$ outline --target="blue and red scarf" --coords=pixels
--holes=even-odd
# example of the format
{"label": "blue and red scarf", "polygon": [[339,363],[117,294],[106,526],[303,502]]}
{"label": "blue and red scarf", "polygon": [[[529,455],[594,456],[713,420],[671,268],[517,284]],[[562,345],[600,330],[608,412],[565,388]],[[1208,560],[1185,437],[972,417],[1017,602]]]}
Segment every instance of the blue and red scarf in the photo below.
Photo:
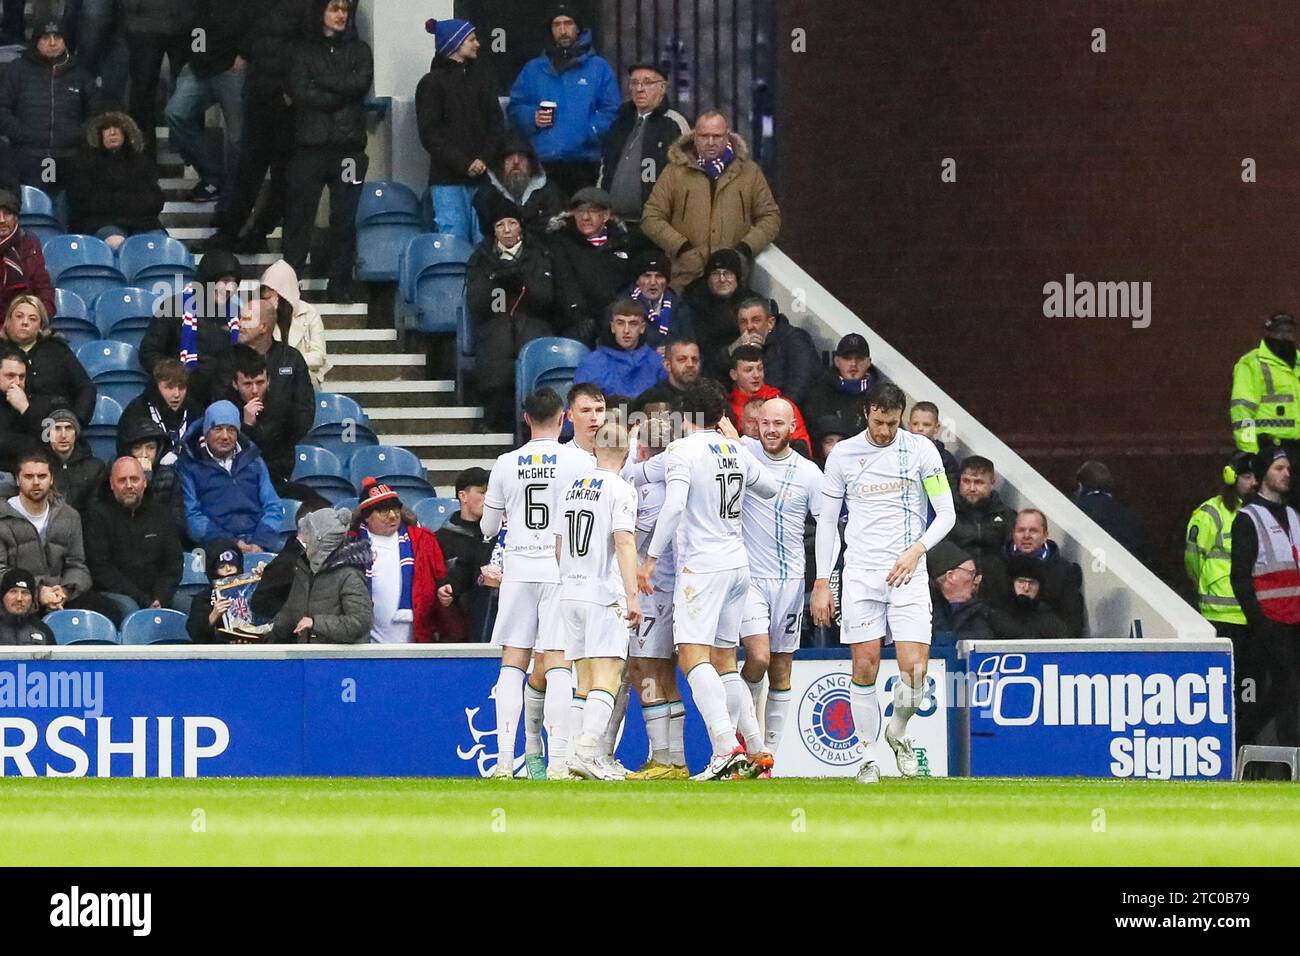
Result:
{"label": "blue and red scarf", "polygon": [[650,305],[640,287],[634,285],[629,293],[629,297],[639,302],[645,310],[647,323],[653,327],[657,327],[659,334],[665,337],[669,336],[672,324],[672,317],[674,302],[671,291],[666,290],[657,307]]}
{"label": "blue and red scarf", "polygon": [[[182,291],[182,306],[183,314],[180,335],[180,362],[188,368],[196,367],[199,359],[198,308],[198,289],[192,282]],[[231,296],[226,300],[227,322],[230,332],[232,345],[237,344],[239,327],[239,306],[236,296]]]}
{"label": "blue and red scarf", "polygon": [[[415,559],[408,526],[404,522],[399,525],[397,534],[399,549],[399,564],[402,580],[401,595],[399,603],[399,615],[409,621],[410,616],[400,615],[402,611],[413,612],[413,582]],[[372,563],[365,571],[367,590],[373,593],[373,582],[374,568]],[[362,524],[358,529],[358,539],[370,542],[370,536],[366,527]]]}
{"label": "blue and red scarf", "polygon": [[716,182],[733,160],[735,156],[732,145],[728,145],[724,152],[716,159],[709,161],[697,158],[697,165],[712,182]]}

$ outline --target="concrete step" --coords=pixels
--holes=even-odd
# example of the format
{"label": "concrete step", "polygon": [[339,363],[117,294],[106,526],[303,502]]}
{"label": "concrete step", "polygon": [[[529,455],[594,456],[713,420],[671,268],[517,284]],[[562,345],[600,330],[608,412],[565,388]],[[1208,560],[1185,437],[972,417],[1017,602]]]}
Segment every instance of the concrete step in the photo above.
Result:
{"label": "concrete step", "polygon": [[446,490],[447,496],[451,497],[457,475],[470,467],[480,467],[490,472],[495,462],[495,458],[426,458],[421,461],[427,472],[427,480],[442,492]]}
{"label": "concrete step", "polygon": [[354,354],[344,353],[336,355],[331,350],[331,360],[335,364],[331,374],[339,378],[373,382],[416,381],[422,380],[425,374],[424,356],[399,353],[358,353]]}
{"label": "concrete step", "polygon": [[483,411],[481,407],[469,406],[416,406],[376,407],[372,405],[366,410],[373,428],[402,439],[401,443],[405,445],[405,436],[427,434],[473,436],[482,418]]}
{"label": "concrete step", "polygon": [[[329,352],[332,360],[337,356],[386,355],[397,348],[397,334],[395,330],[359,328],[342,330],[326,330],[326,337]],[[424,367],[421,361],[420,368]]]}
{"label": "concrete step", "polygon": [[514,436],[506,434],[468,434],[446,433],[415,435],[403,433],[385,433],[378,436],[382,444],[399,445],[412,451],[423,459],[440,460],[451,458],[495,457],[510,450],[514,443]]}
{"label": "concrete step", "polygon": [[447,407],[456,405],[455,382],[450,380],[406,379],[384,379],[362,378],[356,375],[356,367],[333,368],[325,382],[325,390],[346,394],[355,399],[372,415],[381,409],[404,409],[412,407]]}

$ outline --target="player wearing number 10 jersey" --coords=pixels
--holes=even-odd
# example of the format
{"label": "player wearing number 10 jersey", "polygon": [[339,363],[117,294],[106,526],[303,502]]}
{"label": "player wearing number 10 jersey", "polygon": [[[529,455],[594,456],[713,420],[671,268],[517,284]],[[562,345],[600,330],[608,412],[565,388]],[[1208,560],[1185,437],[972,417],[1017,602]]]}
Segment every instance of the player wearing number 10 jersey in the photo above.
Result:
{"label": "player wearing number 10 jersey", "polygon": [[[558,626],[560,580],[557,556],[556,491],[564,475],[585,469],[590,458],[585,452],[558,443],[565,406],[555,391],[545,387],[528,396],[524,404],[525,420],[531,431],[531,440],[519,449],[499,456],[490,474],[481,527],[485,539],[494,538],[504,519],[507,529],[499,603],[492,641],[502,648],[502,664],[495,692],[499,753],[495,777],[513,777],[515,743],[521,714],[527,713],[526,734],[530,777],[544,776],[539,726],[544,720],[548,737],[553,743],[566,737],[572,693],[570,671],[564,659],[563,631]],[[525,693],[525,673],[534,650],[539,654]]]}

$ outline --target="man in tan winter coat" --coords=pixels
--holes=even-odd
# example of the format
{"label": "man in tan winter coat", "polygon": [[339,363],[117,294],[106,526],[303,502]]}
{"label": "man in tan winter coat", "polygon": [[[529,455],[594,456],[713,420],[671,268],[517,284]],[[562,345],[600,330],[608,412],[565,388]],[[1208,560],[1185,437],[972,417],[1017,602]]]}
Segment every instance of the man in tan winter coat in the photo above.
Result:
{"label": "man in tan winter coat", "polygon": [[741,137],[730,130],[727,118],[715,110],[700,115],[693,130],[680,138],[669,150],[669,166],[662,173],[644,208],[641,226],[644,235],[672,257],[673,287],[679,291],[703,273],[705,262],[715,250],[734,247],[751,259],[777,238],[781,223],[780,211],[760,166],[750,158],[749,148]]}

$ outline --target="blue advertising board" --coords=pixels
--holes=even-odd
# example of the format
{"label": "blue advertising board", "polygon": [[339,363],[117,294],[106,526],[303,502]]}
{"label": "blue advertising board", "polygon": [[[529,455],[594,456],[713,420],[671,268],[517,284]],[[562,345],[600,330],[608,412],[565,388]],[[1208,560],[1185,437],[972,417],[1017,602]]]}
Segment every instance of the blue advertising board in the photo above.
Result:
{"label": "blue advertising board", "polygon": [[1160,779],[1231,779],[1234,753],[1232,656],[1228,642],[1131,641],[1099,643],[1092,650],[1087,642],[974,642],[966,646],[968,702],[968,772],[973,776],[1074,776]]}
{"label": "blue advertising board", "polygon": [[[177,648],[153,658],[143,651],[126,660],[101,653],[77,657],[67,647],[49,659],[0,658],[0,776],[486,776],[495,769],[498,751],[492,693],[500,665],[497,656],[385,656],[366,654],[319,657],[258,655],[250,648],[247,656],[197,660],[196,652]],[[640,766],[649,748],[636,700],[631,701],[617,754],[629,765]],[[693,767],[703,766],[710,750],[703,727],[694,718],[687,723],[687,757]],[[516,745],[517,766],[523,766],[523,739]]]}

